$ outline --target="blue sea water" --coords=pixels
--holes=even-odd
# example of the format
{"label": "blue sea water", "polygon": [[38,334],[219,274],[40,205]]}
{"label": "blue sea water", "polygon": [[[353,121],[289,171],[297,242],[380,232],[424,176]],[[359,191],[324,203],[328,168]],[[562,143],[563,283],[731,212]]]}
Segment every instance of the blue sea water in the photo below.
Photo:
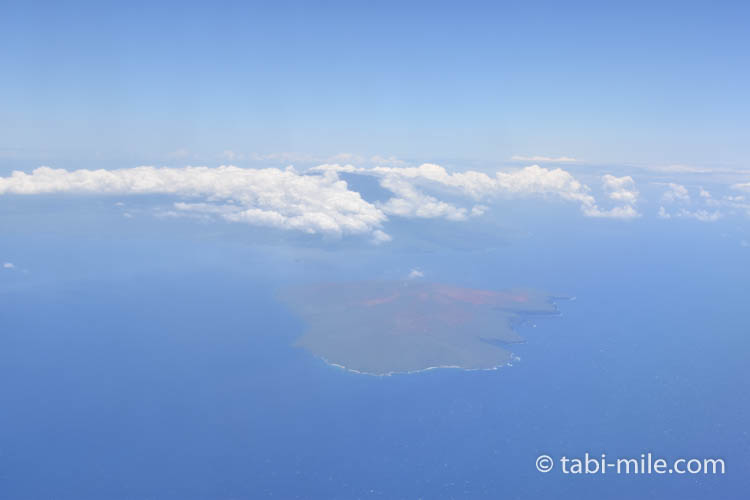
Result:
{"label": "blue sea water", "polygon": [[[15,225],[5,219],[4,249],[18,265],[20,272],[3,274],[0,296],[0,498],[17,499],[486,498],[534,499],[547,498],[743,498],[750,485],[750,379],[747,374],[750,255],[729,223],[703,225],[682,221],[625,223],[581,220],[565,213],[554,219],[527,218],[504,238],[469,249],[449,241],[397,243],[389,249],[335,242],[324,248],[293,242],[253,242],[232,228],[219,231],[190,222],[153,221],[132,230],[57,232],[42,219]],[[487,289],[530,287],[577,298],[559,302],[561,316],[536,318],[519,328],[527,343],[512,347],[522,362],[501,370],[472,372],[450,369],[387,377],[360,376],[329,366],[291,344],[305,326],[274,298],[274,290],[289,283],[403,277],[418,266],[429,280]],[[648,452],[667,459],[718,457],[726,461],[726,475],[565,475],[558,467],[543,475],[534,468],[537,455],[580,457],[585,453],[630,458]]]}

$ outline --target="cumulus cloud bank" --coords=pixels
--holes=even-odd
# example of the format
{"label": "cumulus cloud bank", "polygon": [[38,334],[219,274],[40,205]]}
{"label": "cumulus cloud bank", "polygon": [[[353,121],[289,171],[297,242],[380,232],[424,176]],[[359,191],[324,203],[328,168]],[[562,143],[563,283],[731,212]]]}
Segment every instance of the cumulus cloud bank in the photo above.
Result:
{"label": "cumulus cloud bank", "polygon": [[15,172],[9,177],[0,179],[0,194],[85,193],[126,195],[139,194],[166,194],[201,199],[201,203],[178,203],[176,208],[181,211],[216,215],[227,220],[314,233],[337,234],[370,234],[380,241],[386,239],[385,235],[377,232],[387,217],[383,211],[366,201],[335,174],[313,175],[300,174],[291,168],[245,169],[231,166],[211,167],[160,168],[144,166],[129,169],[109,170],[79,170],[71,171],[41,167],[31,173]]}
{"label": "cumulus cloud bank", "polygon": [[588,186],[584,185],[568,172],[560,168],[549,169],[534,165],[512,171],[499,171],[493,176],[478,171],[448,172],[443,166],[428,163],[415,167],[390,167],[358,168],[351,165],[322,165],[312,170],[327,172],[343,172],[364,174],[379,177],[381,185],[395,194],[383,207],[386,212],[402,215],[419,215],[421,206],[421,216],[433,216],[459,220],[468,216],[484,213],[485,205],[476,205],[470,209],[456,207],[452,205],[439,204],[435,198],[423,194],[417,189],[447,190],[470,198],[476,201],[485,200],[500,196],[513,197],[546,196],[579,203],[584,215],[592,217],[633,218],[639,215],[634,206],[639,196],[633,179],[628,176],[619,178],[609,175],[604,176],[603,181],[611,199],[624,204],[607,210],[599,207]]}
{"label": "cumulus cloud bank", "polygon": [[[668,188],[662,196],[662,205],[659,209],[658,216],[663,219],[682,218],[691,218],[703,222],[714,222],[728,215],[745,215],[750,216],[750,205],[744,195],[731,195],[715,196],[702,187],[698,187],[698,197],[691,197],[690,192],[685,186],[669,182]],[[663,205],[675,205],[671,212]],[[742,189],[739,185],[734,184],[731,188]]]}
{"label": "cumulus cloud bank", "polygon": [[[631,177],[603,176],[602,181],[607,198],[619,205],[608,209],[600,208],[589,187],[561,168],[548,169],[535,165],[510,171],[500,171],[492,175],[477,171],[449,172],[441,166],[427,163],[414,167],[396,166],[392,163],[370,168],[325,163],[306,172],[298,172],[293,167],[256,169],[231,166],[174,168],[145,166],[114,170],[69,170],[40,167],[30,173],[14,172],[10,177],[0,178],[0,194],[19,194],[80,193],[120,195],[154,194],[173,195],[181,198],[165,215],[189,215],[320,234],[342,235],[355,234],[368,236],[376,243],[389,242],[391,238],[382,228],[389,217],[438,218],[459,221],[482,215],[494,197],[550,197],[579,204],[584,215],[594,217],[631,218],[639,215],[635,208],[639,194]],[[339,177],[341,171],[373,176],[393,195],[384,202],[369,202]],[[440,195],[449,195],[469,202],[465,207],[442,199]]]}

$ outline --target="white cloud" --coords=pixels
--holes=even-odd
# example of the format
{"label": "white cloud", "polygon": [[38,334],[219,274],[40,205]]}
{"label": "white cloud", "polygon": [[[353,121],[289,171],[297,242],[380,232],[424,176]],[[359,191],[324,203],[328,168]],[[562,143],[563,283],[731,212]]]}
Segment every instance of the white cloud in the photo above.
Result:
{"label": "white cloud", "polygon": [[[477,216],[486,211],[487,201],[495,197],[510,197],[549,196],[579,203],[581,210],[585,216],[627,219],[641,216],[636,207],[641,198],[632,176],[617,177],[609,174],[602,176],[603,189],[607,199],[614,203],[615,207],[604,207],[599,204],[589,188],[580,182],[569,172],[560,168],[544,168],[537,165],[492,174],[478,171],[449,172],[441,166],[427,163],[419,166],[399,167],[377,166],[373,168],[356,167],[350,164],[345,165],[331,164],[321,165],[313,170],[355,173],[379,177],[383,186],[387,188],[386,178],[399,178],[413,185],[417,193],[425,195],[421,200],[430,205],[422,211],[422,216],[451,217],[458,220],[464,216]],[[750,217],[750,204],[741,196],[728,196],[716,197],[701,187],[694,201],[685,185],[672,182],[665,183],[666,189],[661,198],[662,207],[677,204],[686,206],[695,202],[702,204],[702,210],[688,210],[667,212],[667,208],[660,208],[659,213],[661,218],[688,217],[704,221],[712,221],[727,215],[746,214]],[[412,196],[410,204],[396,194],[390,213],[414,217],[420,201],[416,195]],[[440,203],[440,192],[461,195],[484,203],[480,205],[461,207],[457,201],[437,211],[436,204]],[[734,189],[750,192],[750,183],[732,185]],[[688,171],[682,165],[662,169],[668,171]]]}
{"label": "white cloud", "polygon": [[629,219],[640,217],[640,215],[634,207],[629,205],[615,207],[608,210],[600,210],[597,206],[587,207],[584,208],[584,214],[589,217],[606,218]]}
{"label": "white cloud", "polygon": [[[300,174],[291,168],[243,169],[233,166],[207,167],[163,168],[145,166],[118,170],[81,170],[71,171],[41,167],[31,173],[15,172],[9,177],[0,178],[0,194],[86,193],[127,195],[144,194],[164,194],[200,199],[199,203],[182,203],[177,205],[177,214],[190,212],[221,217],[227,220],[300,231],[338,235],[345,234],[374,234],[388,218],[383,211],[362,198],[359,193],[349,190],[347,184],[333,172],[316,175]],[[382,241],[384,236],[374,236]]]}
{"label": "white cloud", "polygon": [[568,200],[572,200],[593,204],[594,200],[588,193],[589,189],[578,181],[568,172],[559,168],[552,170],[535,165],[511,171],[498,171],[493,178],[484,172],[470,171],[450,173],[443,167],[433,164],[424,164],[417,167],[396,168],[388,167],[376,167],[366,171],[382,176],[392,175],[420,182],[428,182],[452,188],[475,199],[496,195],[556,195]]}
{"label": "white cloud", "polygon": [[[414,204],[419,201],[416,195],[411,196],[412,203],[408,203],[390,187],[400,187],[405,191],[402,183],[397,184],[393,179],[400,179],[427,189],[448,189],[477,200],[501,196],[517,197],[540,196],[555,196],[564,200],[579,202],[584,215],[592,217],[629,218],[640,216],[632,206],[625,206],[604,210],[599,208],[588,187],[577,180],[568,172],[559,168],[549,169],[534,165],[510,171],[498,171],[493,177],[483,172],[471,171],[450,173],[440,165],[426,163],[416,167],[390,167],[378,166],[370,169],[348,165],[326,164],[315,167],[312,171],[356,173],[381,177],[381,185],[397,194],[390,213],[407,215],[416,211]],[[639,195],[630,176],[619,178],[612,176],[604,176],[605,188],[609,187],[610,199],[633,204]],[[425,217],[429,212],[434,216],[451,217],[456,220],[464,218],[467,213],[478,216],[488,208],[483,205],[476,205],[470,211],[452,206],[436,210],[436,198],[428,196],[422,200],[431,206],[422,211]]]}
{"label": "white cloud", "polygon": [[422,278],[424,277],[424,273],[418,269],[412,269],[406,278],[411,279],[415,279]]}
{"label": "white cloud", "polygon": [[582,209],[585,215],[590,217],[609,218],[630,219],[640,217],[640,213],[636,210],[635,206],[639,198],[639,192],[636,187],[634,180],[629,176],[618,177],[607,174],[602,177],[603,188],[609,199],[623,204],[607,210],[602,210],[594,202],[582,204]]}
{"label": "white cloud", "polygon": [[381,180],[381,185],[396,195],[379,206],[386,214],[407,217],[430,218],[445,218],[449,220],[465,220],[467,216],[467,210],[439,200],[432,196],[420,192],[409,182],[395,175],[389,175]]}
{"label": "white cloud", "polygon": [[669,189],[663,193],[662,200],[664,203],[685,202],[685,203],[690,202],[690,196],[686,187],[682,185],[674,183],[668,183]]}
{"label": "white cloud", "polygon": [[578,201],[585,205],[594,204],[594,198],[588,194],[589,188],[578,181],[568,172],[559,168],[552,170],[533,165],[514,172],[500,172],[496,174],[498,190],[521,195],[556,195],[568,200]]}
{"label": "white cloud", "polygon": [[[351,166],[343,166],[325,165],[318,168],[324,171],[329,170],[354,172],[381,177],[381,185],[397,195],[395,202],[403,214],[412,213],[416,210],[414,205],[420,201],[416,196],[411,196],[412,204],[405,203],[402,195],[393,188],[397,187],[406,192],[403,182],[398,183],[393,179],[399,179],[422,187],[443,190],[447,188],[477,201],[500,196],[513,197],[544,196],[552,196],[579,203],[584,215],[594,217],[629,218],[638,217],[638,213],[630,204],[636,201],[639,194],[631,177],[618,178],[613,176],[605,176],[605,186],[610,186],[610,197],[616,201],[629,203],[627,205],[606,210],[599,208],[588,187],[577,180],[568,172],[560,168],[548,169],[535,165],[516,170],[495,172],[494,177],[482,172],[470,171],[451,173],[441,166],[433,164],[424,164],[417,167],[396,168],[390,167],[376,167],[372,169],[355,168]],[[430,205],[424,212],[459,220],[466,216],[467,210],[450,206],[435,207],[436,198],[431,197],[421,200]],[[486,207],[481,204],[472,208],[470,213],[475,215],[483,213]]]}
{"label": "white cloud", "polygon": [[9,262],[4,262],[2,266],[5,269],[15,269],[16,266],[13,263]]}
{"label": "white cloud", "polygon": [[713,207],[718,206],[723,204],[721,200],[714,199],[711,193],[702,187],[699,187],[699,196],[705,205]]}
{"label": "white cloud", "polygon": [[679,164],[673,164],[671,165],[657,165],[641,166],[640,168],[656,172],[680,174],[681,173],[693,173],[698,174],[711,173],[715,171],[711,169]]}
{"label": "white cloud", "polygon": [[386,243],[392,241],[392,237],[380,229],[373,231],[371,241],[375,244],[381,244]]}
{"label": "white cloud", "polygon": [[575,158],[565,156],[557,157],[537,156],[533,156],[513,155],[511,158],[512,161],[530,162],[537,163],[570,163],[580,161]]}
{"label": "white cloud", "polygon": [[678,216],[681,217],[693,218],[702,222],[713,222],[719,220],[723,215],[720,211],[716,211],[710,212],[706,210],[702,209],[690,211],[683,209],[678,212]]}
{"label": "white cloud", "polygon": [[477,217],[482,215],[490,208],[484,205],[474,205],[471,210],[470,212],[470,216]]}
{"label": "white cloud", "polygon": [[603,176],[603,183],[610,199],[630,205],[637,203],[639,195],[639,193],[631,176],[616,177],[608,174]]}
{"label": "white cloud", "polygon": [[351,173],[366,172],[367,169],[360,167],[356,167],[350,164],[341,165],[334,163],[325,163],[312,168],[308,170],[311,172],[337,172]]}
{"label": "white cloud", "polygon": [[714,222],[723,217],[723,214],[718,210],[710,212],[704,209],[693,210],[681,209],[673,213],[669,213],[662,205],[658,211],[658,216],[663,219],[682,218],[691,218],[703,222]]}
{"label": "white cloud", "polygon": [[[714,222],[728,215],[740,215],[745,214],[750,216],[750,206],[743,195],[734,196],[726,195],[714,197],[711,193],[702,187],[698,187],[698,196],[693,200],[685,186],[674,183],[668,183],[668,188],[661,197],[664,204],[676,203],[682,206],[679,210],[675,209],[670,214],[662,207],[659,213],[662,218],[690,218],[704,222]],[[670,217],[664,217],[665,213]]]}

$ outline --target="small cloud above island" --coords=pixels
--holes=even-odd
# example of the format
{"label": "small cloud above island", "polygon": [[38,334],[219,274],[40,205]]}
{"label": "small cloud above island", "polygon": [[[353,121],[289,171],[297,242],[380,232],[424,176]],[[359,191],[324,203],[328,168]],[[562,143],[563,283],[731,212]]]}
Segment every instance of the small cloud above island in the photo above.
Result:
{"label": "small cloud above island", "polygon": [[424,277],[424,273],[418,269],[412,269],[409,273],[407,277],[409,279],[415,279],[422,278]]}

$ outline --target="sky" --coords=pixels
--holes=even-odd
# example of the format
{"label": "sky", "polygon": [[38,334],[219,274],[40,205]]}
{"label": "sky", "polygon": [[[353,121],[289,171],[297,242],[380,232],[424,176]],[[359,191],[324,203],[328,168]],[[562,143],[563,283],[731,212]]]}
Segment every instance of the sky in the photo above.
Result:
{"label": "sky", "polygon": [[0,26],[0,68],[0,166],[4,171],[46,165],[69,168],[121,168],[142,165],[214,165],[244,157],[304,159],[342,155],[396,157],[414,161],[497,167],[516,157],[574,158],[593,165],[690,166],[697,168],[743,168],[749,156],[746,89],[750,83],[746,2],[605,2],[408,2],[315,2],[223,2],[218,5],[192,2],[65,3],[6,2]]}

